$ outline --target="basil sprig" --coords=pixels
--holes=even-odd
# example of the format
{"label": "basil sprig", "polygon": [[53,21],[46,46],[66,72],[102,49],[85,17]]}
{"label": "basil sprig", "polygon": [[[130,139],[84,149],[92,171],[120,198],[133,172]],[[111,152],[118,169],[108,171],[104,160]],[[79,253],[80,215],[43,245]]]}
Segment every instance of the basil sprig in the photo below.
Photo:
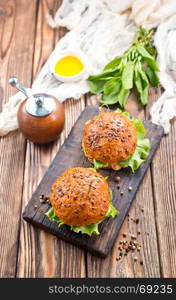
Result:
{"label": "basil sprig", "polygon": [[102,97],[100,101],[101,104],[111,105],[117,103],[123,108],[124,108],[127,101],[129,95],[133,87],[136,89],[139,101],[142,105],[146,105],[148,102],[148,96],[149,86],[151,85],[158,88],[159,80],[157,73],[159,69],[155,59],[156,51],[152,44],[151,36],[154,32],[152,30],[138,29],[134,41],[132,45],[127,52],[125,52],[123,56],[115,58],[105,66],[103,71],[99,75],[89,76],[88,81],[90,88],[90,92],[95,94],[102,93]]}

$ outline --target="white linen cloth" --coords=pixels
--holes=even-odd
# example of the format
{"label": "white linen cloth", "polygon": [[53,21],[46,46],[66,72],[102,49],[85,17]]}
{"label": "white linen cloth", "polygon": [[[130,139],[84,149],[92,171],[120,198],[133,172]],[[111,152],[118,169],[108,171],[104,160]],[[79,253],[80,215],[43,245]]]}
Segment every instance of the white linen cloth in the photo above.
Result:
{"label": "white linen cloth", "polygon": [[159,26],[155,35],[154,41],[156,48],[158,52],[158,62],[160,69],[159,75],[161,84],[165,90],[161,96],[154,104],[151,110],[151,117],[153,122],[160,125],[164,126],[165,133],[168,133],[170,129],[170,120],[176,116],[176,49],[176,14],[166,21]]}

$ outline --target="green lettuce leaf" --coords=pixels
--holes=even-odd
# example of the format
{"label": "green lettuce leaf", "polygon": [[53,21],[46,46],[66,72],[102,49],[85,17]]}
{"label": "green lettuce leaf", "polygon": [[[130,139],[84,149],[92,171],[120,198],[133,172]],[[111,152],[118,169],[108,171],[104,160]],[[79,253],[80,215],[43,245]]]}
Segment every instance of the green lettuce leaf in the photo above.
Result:
{"label": "green lettuce leaf", "polygon": [[150,144],[149,139],[138,139],[138,141],[136,149],[132,156],[131,156],[126,160],[120,162],[119,164],[123,167],[130,167],[132,170],[132,172],[135,172],[139,167],[145,160],[145,159],[148,155],[150,150]]}
{"label": "green lettuce leaf", "polygon": [[119,211],[113,206],[112,201],[113,197],[111,188],[110,190],[109,188],[110,196],[110,206],[105,218],[110,218],[110,217],[114,218],[118,213],[119,215]]}
{"label": "green lettuce leaf", "polygon": [[95,168],[96,169],[105,168],[109,166],[109,164],[108,163],[104,163],[99,161],[95,159],[93,159],[93,164]]}
{"label": "green lettuce leaf", "polygon": [[134,153],[126,160],[119,162],[119,163],[123,168],[128,167],[132,168],[132,172],[135,172],[139,167],[145,160],[148,156],[150,151],[150,143],[149,139],[143,137],[146,135],[146,131],[144,126],[142,120],[135,118],[134,117],[130,118],[130,114],[127,112],[123,112],[119,109],[115,111],[118,112],[124,115],[130,119],[133,123],[135,126],[137,130],[138,139],[136,149]]}
{"label": "green lettuce leaf", "polygon": [[[108,163],[104,163],[99,161],[95,159],[93,159],[93,162],[92,162],[94,166],[95,167],[91,169],[97,170],[95,169],[105,168],[109,166],[109,164]],[[86,151],[84,146],[82,144],[82,150],[86,156]]]}
{"label": "green lettuce leaf", "polygon": [[46,214],[45,214],[51,221],[56,222],[58,223],[58,227],[62,226],[64,223],[63,221],[58,218],[55,214],[53,207],[52,206]]}
{"label": "green lettuce leaf", "polygon": [[[98,225],[103,221],[84,226],[70,226],[70,229],[75,232],[78,233],[86,234],[90,236],[94,234],[97,235],[99,235],[100,234],[98,229]],[[47,213],[45,215],[53,222],[57,222],[58,226],[59,227],[65,224],[64,223],[64,222],[58,218],[55,214],[53,207],[51,207]],[[109,209],[104,219],[112,217],[113,218],[119,213],[117,209],[113,206],[112,201],[112,191],[110,190],[109,189],[110,193],[110,204]]]}
{"label": "green lettuce leaf", "polygon": [[100,234],[98,228],[98,224],[100,223],[95,223],[90,225],[84,226],[70,226],[70,229],[75,232],[78,233],[86,234],[90,236],[94,234],[97,235],[99,235]]}

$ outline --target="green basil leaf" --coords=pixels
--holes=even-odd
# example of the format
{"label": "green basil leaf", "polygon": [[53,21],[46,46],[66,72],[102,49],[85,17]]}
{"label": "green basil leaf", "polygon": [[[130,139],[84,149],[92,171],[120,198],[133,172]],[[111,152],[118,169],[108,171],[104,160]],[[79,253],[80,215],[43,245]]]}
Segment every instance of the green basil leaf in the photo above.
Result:
{"label": "green basil leaf", "polygon": [[125,90],[132,89],[133,85],[133,81],[134,69],[134,63],[130,61],[125,65],[125,67],[122,74],[122,83],[123,87]]}
{"label": "green basil leaf", "polygon": [[117,57],[115,58],[107,64],[105,65],[104,70],[114,69],[115,68],[120,64],[122,57]]}
{"label": "green basil leaf", "polygon": [[141,77],[139,76],[138,75],[135,79],[135,85],[138,93],[141,94],[143,90]]}
{"label": "green basil leaf", "polygon": [[150,54],[143,46],[139,45],[137,47],[138,52],[143,56],[141,57],[143,57],[151,59],[154,59]]}
{"label": "green basil leaf", "polygon": [[117,75],[118,73],[118,68],[116,68],[116,69],[104,71],[99,74],[95,75],[92,75],[88,77],[88,81],[103,80],[108,80]]}
{"label": "green basil leaf", "polygon": [[149,88],[147,85],[143,90],[141,94],[140,95],[140,101],[142,105],[146,105],[148,102],[148,94]]}
{"label": "green basil leaf", "polygon": [[118,77],[117,78],[115,77],[111,79],[105,83],[104,88],[104,94],[107,95],[114,94],[118,93],[120,89],[121,83]]}
{"label": "green basil leaf", "polygon": [[141,62],[138,62],[135,66],[135,77],[134,81],[137,91],[139,95],[139,99],[142,105],[146,105],[148,102],[148,94],[149,82],[147,77],[144,71],[143,71]]}
{"label": "green basil leaf", "polygon": [[112,105],[116,103],[118,103],[118,93],[115,94],[105,95],[104,94],[100,100],[100,104],[103,104]]}
{"label": "green basil leaf", "polygon": [[159,68],[155,60],[155,58],[150,55],[150,54],[143,46],[139,45],[137,47],[138,52],[142,55],[143,59],[150,65],[153,70],[158,71],[159,71]]}
{"label": "green basil leaf", "polygon": [[122,108],[126,106],[125,105],[127,101],[128,97],[130,93],[130,91],[128,90],[126,90],[123,88],[122,87],[118,95],[118,101],[120,105]]}
{"label": "green basil leaf", "polygon": [[153,87],[158,87],[159,83],[159,78],[154,70],[149,66],[147,66],[146,71],[146,72],[151,84],[152,84]]}
{"label": "green basil leaf", "polygon": [[99,93],[103,92],[104,86],[106,83],[106,81],[104,80],[92,80],[94,81],[87,80],[88,83],[90,88],[90,92],[93,93]]}

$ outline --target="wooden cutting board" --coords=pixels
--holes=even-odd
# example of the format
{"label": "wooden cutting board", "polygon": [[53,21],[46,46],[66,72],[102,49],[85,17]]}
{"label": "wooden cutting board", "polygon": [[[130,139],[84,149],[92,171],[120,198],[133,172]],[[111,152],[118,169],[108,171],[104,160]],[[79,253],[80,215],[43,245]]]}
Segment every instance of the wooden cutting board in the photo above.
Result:
{"label": "wooden cutting board", "polygon": [[[86,121],[92,119],[94,115],[97,115],[99,110],[98,106],[88,106],[82,113],[72,129],[68,137],[60,149],[40,183],[24,211],[23,217],[26,221],[51,233],[62,239],[66,240],[86,249],[99,256],[104,257],[109,253],[114,243],[124,219],[135,196],[141,182],[164,133],[162,127],[154,124],[149,121],[144,121],[144,124],[147,131],[147,136],[151,142],[151,149],[150,154],[145,163],[143,163],[137,172],[133,173],[127,168],[119,171],[107,170],[98,170],[104,176],[109,176],[108,181],[113,193],[113,204],[120,212],[116,218],[104,221],[99,225],[100,235],[91,237],[81,234],[77,234],[70,230],[68,226],[64,225],[59,228],[55,223],[50,221],[45,215],[50,207],[49,204],[41,204],[39,200],[40,195],[43,194],[49,197],[51,185],[62,172],[69,168],[76,167],[91,167],[91,165],[85,157],[81,149],[81,142],[82,132]],[[120,189],[117,189],[117,183],[113,180],[116,175],[121,176]],[[129,186],[132,186],[132,191],[127,190]],[[123,191],[124,195],[120,195],[121,191]]]}

